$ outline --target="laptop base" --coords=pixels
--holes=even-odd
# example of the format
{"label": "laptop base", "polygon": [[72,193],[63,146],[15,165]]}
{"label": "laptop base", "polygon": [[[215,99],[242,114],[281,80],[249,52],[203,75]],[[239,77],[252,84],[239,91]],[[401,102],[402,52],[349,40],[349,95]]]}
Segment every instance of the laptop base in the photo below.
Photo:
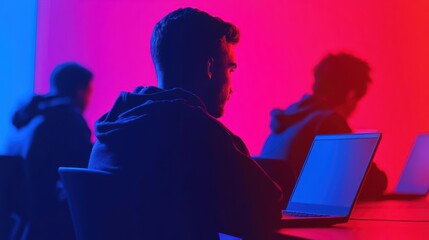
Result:
{"label": "laptop base", "polygon": [[306,218],[292,217],[283,215],[280,224],[281,227],[298,228],[312,228],[325,227],[329,227],[335,224],[344,223],[348,221],[348,217],[316,217]]}
{"label": "laptop base", "polygon": [[415,200],[419,199],[427,197],[426,196],[426,194],[414,194],[408,193],[410,194],[402,193],[388,193],[390,194],[386,194],[381,197],[383,201],[384,200]]}

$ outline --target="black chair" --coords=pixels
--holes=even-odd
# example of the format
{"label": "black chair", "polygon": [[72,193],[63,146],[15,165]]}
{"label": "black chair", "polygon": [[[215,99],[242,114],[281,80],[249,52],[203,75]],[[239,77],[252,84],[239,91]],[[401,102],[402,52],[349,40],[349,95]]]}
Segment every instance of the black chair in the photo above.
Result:
{"label": "black chair", "polygon": [[132,197],[120,182],[117,176],[111,173],[103,171],[78,168],[59,167],[59,173],[63,183],[67,197],[75,231],[76,237],[79,240],[108,239],[135,239],[135,219],[133,218],[136,212]]}
{"label": "black chair", "polygon": [[[105,240],[114,239],[146,239],[145,234],[138,225],[141,222],[136,214],[138,212],[137,201],[135,201],[135,195],[117,175],[104,171],[76,168],[60,167],[59,172],[68,200],[76,236],[77,240],[90,240],[101,239]],[[234,237],[224,234],[220,234],[220,240],[239,240],[239,238]],[[167,225],[165,231],[172,230]],[[179,235],[177,239],[187,239]],[[181,224],[173,222],[167,221],[171,224]],[[167,220],[171,216],[164,216]]]}
{"label": "black chair", "polygon": [[25,196],[24,173],[22,165],[23,159],[18,156],[8,156],[0,155],[0,239],[19,239],[25,226],[25,218],[26,214],[25,207]]}

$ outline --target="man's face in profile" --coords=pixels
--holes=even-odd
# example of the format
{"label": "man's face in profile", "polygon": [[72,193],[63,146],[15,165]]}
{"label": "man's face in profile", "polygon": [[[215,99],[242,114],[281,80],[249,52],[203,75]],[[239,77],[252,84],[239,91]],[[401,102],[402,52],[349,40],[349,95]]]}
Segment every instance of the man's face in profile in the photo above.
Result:
{"label": "man's face in profile", "polygon": [[357,105],[360,99],[356,97],[351,98],[353,99],[349,99],[348,103],[347,101],[346,114],[345,112],[346,118],[352,117],[350,116],[353,114],[357,107]]}
{"label": "man's face in profile", "polygon": [[88,84],[87,88],[80,89],[77,94],[77,103],[82,110],[83,113],[87,108],[90,102],[90,100],[93,90],[93,85],[92,81]]}
{"label": "man's face in profile", "polygon": [[209,112],[212,116],[217,118],[222,116],[224,112],[224,107],[232,92],[231,82],[232,80],[231,73],[235,70],[237,66],[235,54],[233,44],[226,42],[225,37],[221,41],[221,46],[219,54],[213,60],[211,71],[212,77],[209,84],[209,91],[212,93],[208,103],[206,102]]}
{"label": "man's face in profile", "polygon": [[344,103],[337,108],[337,113],[347,119],[347,118],[351,117],[357,107],[358,103],[360,100],[360,98],[359,98],[354,90],[350,90],[346,96],[346,98],[344,101]]}

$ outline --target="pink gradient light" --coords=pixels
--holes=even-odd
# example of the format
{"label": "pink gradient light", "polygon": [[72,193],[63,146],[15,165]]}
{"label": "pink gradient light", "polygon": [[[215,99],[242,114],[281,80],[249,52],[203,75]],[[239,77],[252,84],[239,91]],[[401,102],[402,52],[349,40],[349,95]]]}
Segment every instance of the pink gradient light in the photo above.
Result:
{"label": "pink gradient light", "polygon": [[258,155],[269,130],[269,111],[275,107],[285,108],[311,90],[313,68],[325,54],[344,50],[368,61],[373,70],[373,83],[350,122],[354,129],[376,129],[384,133],[375,161],[389,176],[390,188],[396,184],[415,136],[419,132],[429,131],[429,110],[427,106],[429,98],[429,17],[426,13],[429,9],[429,1],[392,1],[388,3],[369,0],[353,1],[328,0],[324,1],[288,1],[276,0],[256,1],[162,1],[148,0],[144,1],[126,0],[72,0],[52,1],[39,1],[36,70],[36,92],[41,93],[47,92],[49,75],[55,65],[65,61],[76,61],[90,68],[95,74],[93,101],[85,115],[90,125],[110,108],[120,91],[131,91],[136,85],[157,85],[149,49],[149,41],[153,25],[170,11],[187,6],[196,7],[236,24],[241,30],[241,41],[236,48],[238,68],[234,75],[233,86],[234,92],[221,121],[244,140],[253,155]]}

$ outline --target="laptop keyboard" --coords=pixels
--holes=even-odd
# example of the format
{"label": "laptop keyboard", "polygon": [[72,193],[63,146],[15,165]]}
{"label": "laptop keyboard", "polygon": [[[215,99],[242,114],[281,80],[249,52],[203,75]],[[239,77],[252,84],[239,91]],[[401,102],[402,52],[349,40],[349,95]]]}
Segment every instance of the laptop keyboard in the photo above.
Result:
{"label": "laptop keyboard", "polygon": [[329,215],[314,214],[298,212],[284,211],[283,210],[283,215],[287,216],[298,217],[324,217]]}

